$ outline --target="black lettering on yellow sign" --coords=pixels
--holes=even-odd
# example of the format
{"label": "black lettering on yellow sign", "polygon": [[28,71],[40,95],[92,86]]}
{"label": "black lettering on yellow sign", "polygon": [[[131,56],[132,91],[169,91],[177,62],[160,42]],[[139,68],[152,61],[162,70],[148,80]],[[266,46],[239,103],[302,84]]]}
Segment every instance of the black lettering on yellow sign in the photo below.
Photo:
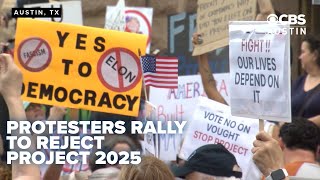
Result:
{"label": "black lettering on yellow sign", "polygon": [[[86,62],[83,62],[79,64],[78,69],[78,74],[82,77],[86,77],[90,76],[90,75],[92,71],[92,67],[90,63]],[[64,69],[64,73],[65,75],[69,75],[70,65],[74,64],[73,63],[73,60],[63,59],[62,58],[62,63],[65,64]]]}
{"label": "black lettering on yellow sign", "polygon": [[83,90],[83,91],[76,89],[69,90],[63,87],[55,87],[54,85],[46,84],[41,84],[33,82],[29,82],[26,87],[23,82],[22,92],[22,96],[26,92],[26,96],[30,98],[41,99],[54,100],[58,102],[62,102],[69,101],[73,104],[77,105],[78,104],[82,104],[90,106],[103,107],[119,109],[119,110],[124,109],[132,112],[134,106],[138,99],[138,96],[134,96],[118,94],[113,97],[113,98],[109,96],[109,93],[103,92],[101,96],[97,96],[95,92],[91,90]]}
{"label": "black lettering on yellow sign", "polygon": [[106,61],[105,63],[111,67],[114,71],[118,71],[118,74],[125,77],[126,81],[128,78],[130,83],[135,80],[135,78],[138,76],[134,75],[133,75],[132,71],[128,70],[125,66],[120,66],[118,70],[115,68],[117,65],[118,61],[112,56],[110,56]]}
{"label": "black lettering on yellow sign", "polygon": [[[86,50],[86,44],[87,34],[84,34],[78,33],[74,35],[76,36],[74,37],[69,37],[76,40],[75,49],[84,50]],[[103,52],[105,51],[105,47],[104,43],[106,42],[104,37],[99,36],[94,39],[94,44],[95,44],[92,48],[97,52]],[[71,33],[67,32],[55,31],[57,32],[57,36],[59,41],[59,47],[63,48],[66,40],[68,39],[70,34]]]}

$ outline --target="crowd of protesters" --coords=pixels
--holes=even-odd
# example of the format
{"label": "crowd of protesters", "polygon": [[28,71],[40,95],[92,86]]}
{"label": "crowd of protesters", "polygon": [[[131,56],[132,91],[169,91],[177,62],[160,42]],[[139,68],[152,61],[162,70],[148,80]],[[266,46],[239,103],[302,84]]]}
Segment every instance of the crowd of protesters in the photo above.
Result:
{"label": "crowd of protesters", "polygon": [[[53,164],[43,167],[42,166],[21,164],[14,162],[11,167],[6,164],[6,152],[8,148],[5,139],[6,121],[9,119],[13,121],[54,121],[65,120],[68,115],[70,120],[84,119],[81,114],[82,110],[75,111],[61,107],[51,107],[39,104],[22,101],[21,94],[23,75],[13,61],[9,45],[12,40],[1,44],[6,53],[0,54],[0,112],[2,117],[9,117],[5,119],[0,119],[1,128],[0,145],[1,160],[0,165],[0,179],[10,179],[23,180],[56,180],[60,179],[77,180],[158,180],[184,179],[189,180],[233,180],[243,178],[241,169],[234,155],[221,144],[207,144],[195,150],[187,160],[168,164],[152,156],[143,156],[140,164],[121,165],[117,164],[113,165],[108,164],[102,165],[95,164],[98,157],[94,154],[98,149],[92,148],[88,166],[66,175],[62,173],[64,165]],[[273,132],[269,133],[261,131],[257,134],[256,139],[253,143],[252,156],[253,163],[257,166],[261,173],[256,179],[292,179],[297,178],[320,179],[320,107],[318,103],[320,99],[320,41],[312,36],[308,36],[302,41],[299,59],[306,74],[299,77],[292,84],[292,122],[283,124],[274,123]],[[118,152],[142,151],[141,137],[128,133],[122,135],[106,135],[106,139],[101,150],[106,153],[113,151]],[[216,88],[216,83],[211,71],[207,54],[198,55],[199,71],[204,89],[209,99],[225,104],[227,103]],[[130,117],[96,112],[91,112],[85,115],[87,120],[105,120],[116,121],[120,119],[127,122],[126,129],[130,129],[130,121],[136,120]],[[260,12],[255,20],[265,20],[268,14],[275,13],[270,1],[258,0]],[[200,44],[201,34],[195,33],[192,38],[195,46]],[[6,23],[8,19],[0,19],[0,25]],[[76,112],[77,116],[73,116],[71,112]]]}

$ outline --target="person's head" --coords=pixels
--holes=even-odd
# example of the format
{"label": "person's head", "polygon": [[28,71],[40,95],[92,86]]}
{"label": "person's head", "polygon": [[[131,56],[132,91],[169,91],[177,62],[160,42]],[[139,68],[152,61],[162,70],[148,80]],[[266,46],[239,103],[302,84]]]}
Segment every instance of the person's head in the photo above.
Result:
{"label": "person's head", "polygon": [[239,179],[242,177],[242,173],[233,154],[228,151],[222,144],[209,144],[201,147],[195,150],[185,162],[183,166],[176,166],[171,168],[175,176],[184,178],[187,180],[200,180],[204,179],[209,180],[214,180],[219,179],[217,180],[228,179]]}
{"label": "person's head", "polygon": [[283,125],[280,129],[280,134],[279,132],[280,139],[281,145],[282,143],[282,148],[292,150],[305,150],[310,151],[316,154],[318,146],[320,139],[320,132],[318,127],[312,122],[303,118],[294,118],[292,123],[287,123]]}
{"label": "person's head", "polygon": [[125,135],[108,135],[107,138],[108,139],[106,143],[108,147],[109,147],[114,151],[118,153],[122,151],[128,151],[126,152],[132,151],[136,151],[137,149],[136,145],[135,144],[130,137],[129,137]]}
{"label": "person's head", "polygon": [[90,154],[89,159],[89,167],[92,173],[94,173],[96,171],[100,169],[102,169],[106,168],[111,167],[111,165],[107,163],[108,164],[97,164],[96,161],[98,160],[99,156],[96,155],[96,152],[101,151],[105,153],[105,154],[109,154],[107,153],[111,152],[111,148],[106,146],[103,146],[102,149],[96,149],[98,148],[94,147],[93,153]]}
{"label": "person's head", "polygon": [[25,101],[23,104],[25,109],[26,115],[28,121],[33,122],[39,120],[44,120],[46,118],[46,114],[45,108],[44,106],[40,104],[27,102]]}
{"label": "person's head", "polygon": [[107,135],[106,140],[107,138],[107,140],[101,150],[96,148],[96,146],[92,154],[90,155],[89,160],[89,166],[92,172],[102,168],[106,168],[112,166],[116,167],[120,169],[122,167],[118,164],[113,165],[107,164],[97,164],[95,163],[98,158],[98,156],[94,153],[98,151],[102,151],[106,154],[107,154],[112,151],[118,153],[122,151],[130,152],[131,151],[136,151],[138,150],[134,143],[128,136],[122,135]]}
{"label": "person's head", "polygon": [[129,17],[131,16],[127,17],[126,18],[126,32],[128,32],[141,33],[139,32],[140,30],[140,24],[139,20],[135,17]]}
{"label": "person's head", "polygon": [[118,178],[120,170],[118,168],[112,167],[108,167],[106,168],[102,168],[95,171],[89,176],[88,180],[118,180]]}
{"label": "person's head", "polygon": [[314,66],[318,66],[320,69],[320,41],[314,37],[312,36],[307,36],[303,41],[301,45],[301,53],[299,57],[299,58],[301,61],[301,62],[303,69],[307,71]]}
{"label": "person's head", "polygon": [[143,156],[140,164],[134,164],[124,165],[121,170],[119,177],[119,180],[173,180],[175,179],[172,173],[169,168],[165,163],[158,159],[152,156]]}

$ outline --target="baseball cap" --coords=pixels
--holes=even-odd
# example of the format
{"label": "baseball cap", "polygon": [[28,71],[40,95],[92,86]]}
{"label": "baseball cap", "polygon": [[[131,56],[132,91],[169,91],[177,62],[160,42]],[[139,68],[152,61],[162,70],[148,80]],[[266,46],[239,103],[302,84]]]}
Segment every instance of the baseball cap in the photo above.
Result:
{"label": "baseball cap", "polygon": [[236,171],[233,170],[234,166],[238,165],[234,155],[227,150],[222,144],[209,144],[201,147],[197,149],[190,155],[188,159],[183,166],[172,166],[171,169],[173,173],[176,177],[180,177],[184,178],[187,175],[193,172],[198,172],[203,173],[208,175],[226,177],[231,177],[233,176],[237,178],[242,178],[242,172]]}

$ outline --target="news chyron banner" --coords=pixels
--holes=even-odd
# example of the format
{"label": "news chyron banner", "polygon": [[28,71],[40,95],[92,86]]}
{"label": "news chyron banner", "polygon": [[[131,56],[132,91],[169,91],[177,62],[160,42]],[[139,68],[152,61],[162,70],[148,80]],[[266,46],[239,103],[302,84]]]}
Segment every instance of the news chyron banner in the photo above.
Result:
{"label": "news chyron banner", "polygon": [[147,36],[143,35],[75,25],[21,18],[18,19],[16,37],[14,58],[16,63],[22,71],[24,78],[22,93],[23,100],[37,103],[83,109],[132,116],[137,116],[139,110],[141,87],[142,89],[142,74],[139,56],[139,51],[144,55],[146,47]]}

